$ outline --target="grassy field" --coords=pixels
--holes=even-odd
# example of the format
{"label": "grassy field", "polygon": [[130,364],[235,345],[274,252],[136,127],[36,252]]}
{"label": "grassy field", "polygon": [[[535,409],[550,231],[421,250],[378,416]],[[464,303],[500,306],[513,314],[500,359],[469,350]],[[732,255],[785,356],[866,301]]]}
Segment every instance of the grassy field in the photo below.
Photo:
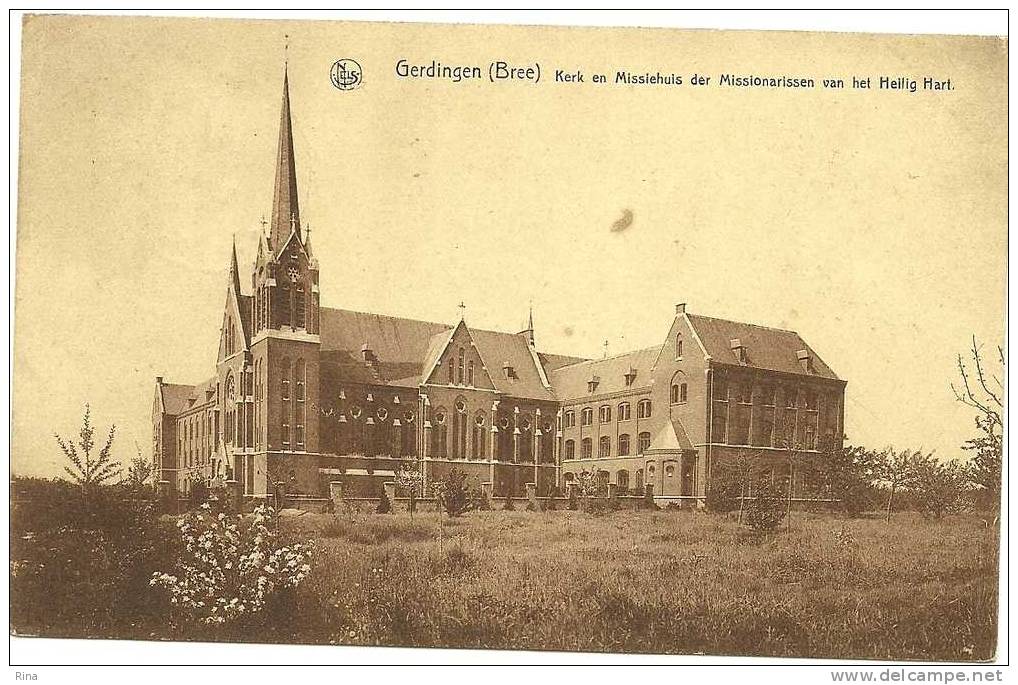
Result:
{"label": "grassy field", "polygon": [[284,520],[289,531],[317,539],[312,575],[298,591],[296,622],[273,639],[316,643],[563,650],[880,659],[986,660],[995,652],[997,599],[996,536],[980,519],[968,515],[929,523],[912,514],[897,514],[889,526],[879,519],[849,520],[827,515],[796,514],[790,528],[759,536],[728,519],[691,512],[621,512],[600,516],[568,511],[539,513],[472,512],[456,520],[424,512],[412,523],[406,515],[304,515]]}

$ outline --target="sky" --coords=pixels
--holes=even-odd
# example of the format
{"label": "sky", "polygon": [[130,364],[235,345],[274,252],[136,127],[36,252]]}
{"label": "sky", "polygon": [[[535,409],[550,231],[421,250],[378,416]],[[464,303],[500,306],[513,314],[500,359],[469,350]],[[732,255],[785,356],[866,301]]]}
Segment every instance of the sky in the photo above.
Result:
{"label": "sky", "polygon": [[[122,460],[151,453],[151,412],[156,378],[194,384],[212,376],[226,292],[231,242],[236,238],[242,269],[251,265],[261,218],[270,213],[284,55],[288,63],[302,220],[311,225],[324,306],[454,323],[462,300],[470,326],[515,332],[522,328],[532,301],[538,346],[545,351],[595,357],[662,343],[679,301],[689,312],[796,330],[846,383],[846,433],[853,444],[931,449],[949,459],[973,432],[972,414],[952,397],[957,358],[976,336],[993,354],[1004,339],[1006,244],[1006,40],[992,38],[363,23],[62,17],[35,17],[23,24],[15,305],[12,472],[58,476],[64,462],[52,434],[75,435],[86,401],[99,428],[118,425],[114,454]],[[949,92],[594,85],[590,75],[620,71],[689,75],[751,74],[841,78],[890,76],[951,78]],[[397,79],[394,67],[399,58],[418,64],[541,64],[541,83]],[[330,66],[340,58],[354,58],[363,66],[363,86],[342,92],[329,83]],[[584,84],[554,83],[554,69],[584,71]],[[628,230],[611,228],[628,211],[633,217]]]}

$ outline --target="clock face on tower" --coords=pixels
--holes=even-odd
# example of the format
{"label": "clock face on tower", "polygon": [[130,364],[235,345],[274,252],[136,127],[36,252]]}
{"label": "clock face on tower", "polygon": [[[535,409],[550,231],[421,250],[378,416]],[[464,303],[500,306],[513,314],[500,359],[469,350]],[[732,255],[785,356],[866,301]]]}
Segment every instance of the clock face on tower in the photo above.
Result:
{"label": "clock face on tower", "polygon": [[288,274],[292,282],[296,282],[298,280],[299,272],[296,267],[290,267],[288,270]]}

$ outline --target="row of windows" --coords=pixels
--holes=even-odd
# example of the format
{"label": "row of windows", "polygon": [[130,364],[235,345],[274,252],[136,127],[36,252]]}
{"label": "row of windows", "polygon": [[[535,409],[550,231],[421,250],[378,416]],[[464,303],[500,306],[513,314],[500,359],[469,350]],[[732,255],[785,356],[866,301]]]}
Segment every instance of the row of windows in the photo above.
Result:
{"label": "row of windows", "polygon": [[[612,454],[612,442],[610,436],[602,436],[598,442],[598,458],[610,458]],[[629,434],[621,434],[618,438],[618,456],[631,456],[631,439]],[[593,459],[593,443],[591,438],[585,438],[580,441],[580,459]],[[650,432],[642,432],[638,435],[637,446],[637,454],[643,454],[649,449],[651,442]],[[576,444],[574,440],[565,440],[563,458],[568,460],[576,458]]]}
{"label": "row of windows", "polygon": [[451,385],[455,383],[461,385],[465,384],[472,387],[474,384],[474,361],[470,360],[465,363],[465,349],[461,346],[458,351],[458,360],[455,364],[453,359],[447,360],[448,368],[448,383]]}
{"label": "row of windows", "polygon": [[714,383],[714,397],[715,401],[768,406],[782,406],[786,408],[802,408],[812,410],[818,410],[820,401],[820,393],[810,388],[793,386],[784,386],[770,383],[754,384],[750,382],[736,381],[730,382],[723,377],[717,377]]}
{"label": "row of windows", "polygon": [[[652,404],[650,399],[644,399],[637,402],[637,419],[651,418],[652,413]],[[622,402],[617,407],[617,420],[622,421],[631,420],[631,405],[627,402]],[[598,408],[599,423],[611,423],[613,408],[609,405],[603,405]],[[588,426],[593,424],[593,408],[587,407],[581,410],[581,425]],[[568,428],[576,426],[576,418],[575,411],[570,410],[563,413],[563,427]]]}

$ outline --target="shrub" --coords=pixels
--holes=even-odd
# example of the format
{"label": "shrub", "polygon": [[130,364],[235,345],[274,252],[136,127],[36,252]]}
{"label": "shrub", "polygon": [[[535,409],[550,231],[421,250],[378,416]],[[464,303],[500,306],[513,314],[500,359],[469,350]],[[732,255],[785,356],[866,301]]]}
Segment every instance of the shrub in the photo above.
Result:
{"label": "shrub", "polygon": [[435,482],[433,488],[438,502],[450,517],[458,517],[473,507],[473,498],[466,485],[466,473],[457,468],[452,468],[444,480]]}
{"label": "shrub", "polygon": [[166,529],[160,525],[150,501],[129,498],[128,488],[93,485],[86,497],[81,488],[62,481],[18,480],[12,488],[16,493],[12,506],[10,562],[10,619],[12,630],[54,636],[142,637],[147,634],[140,625],[157,625],[161,613],[147,586],[150,573],[174,554],[174,544],[166,542]]}
{"label": "shrub", "polygon": [[310,543],[299,543],[287,546],[278,546],[277,520],[274,510],[265,506],[257,507],[250,526],[240,527],[241,516],[227,516],[223,511],[215,512],[207,502],[199,511],[190,513],[177,522],[184,551],[177,565],[177,575],[154,572],[149,584],[166,589],[171,604],[178,608],[189,622],[206,625],[223,624],[258,613],[283,590],[297,587],[310,571],[309,559],[312,550]]}
{"label": "shrub", "polygon": [[572,511],[576,511],[579,507],[578,497],[576,488],[570,488],[569,490],[568,509]]}
{"label": "shrub", "polygon": [[509,511],[515,511],[514,499],[514,495],[512,491],[513,490],[509,490],[506,496],[504,505],[502,510]]}
{"label": "shrub", "polygon": [[727,513],[737,509],[741,490],[738,482],[718,479],[711,481],[707,488],[705,505],[708,511],[714,513]]}
{"label": "shrub", "polygon": [[787,503],[779,491],[767,482],[759,482],[755,488],[755,496],[747,504],[745,510],[745,520],[747,525],[754,530],[774,530],[786,516],[787,510]]}

